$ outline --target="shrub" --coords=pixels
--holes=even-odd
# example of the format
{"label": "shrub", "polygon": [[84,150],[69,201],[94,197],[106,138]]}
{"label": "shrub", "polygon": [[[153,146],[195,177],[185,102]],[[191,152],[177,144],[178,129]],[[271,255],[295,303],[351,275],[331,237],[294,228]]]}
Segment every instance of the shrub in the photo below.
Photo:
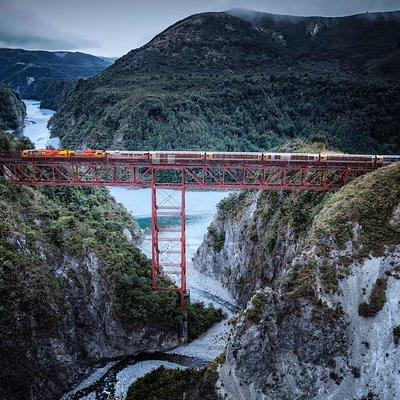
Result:
{"label": "shrub", "polygon": [[368,300],[368,302],[363,302],[359,304],[358,313],[365,318],[371,318],[377,315],[378,312],[382,309],[386,302],[387,277],[382,278],[378,278],[375,283]]}
{"label": "shrub", "polygon": [[226,235],[224,231],[218,231],[214,226],[210,225],[208,228],[208,233],[211,238],[212,238],[213,244],[215,251],[220,252],[224,246]]}
{"label": "shrub", "polygon": [[189,304],[187,308],[188,314],[188,336],[189,342],[199,337],[203,333],[208,330],[211,326],[220,321],[224,318],[224,314],[221,309],[217,309],[212,306],[207,307],[202,303],[197,302]]}
{"label": "shrub", "polygon": [[399,325],[393,328],[393,332],[394,342],[397,347],[400,343],[400,325]]}

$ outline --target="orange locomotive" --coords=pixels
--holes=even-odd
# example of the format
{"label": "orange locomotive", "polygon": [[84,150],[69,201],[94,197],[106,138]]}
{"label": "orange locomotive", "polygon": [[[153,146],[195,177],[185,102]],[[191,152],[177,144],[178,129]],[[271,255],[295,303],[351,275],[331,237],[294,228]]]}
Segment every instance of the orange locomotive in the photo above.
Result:
{"label": "orange locomotive", "polygon": [[78,150],[77,151],[68,149],[56,150],[45,149],[43,150],[31,150],[23,150],[20,157],[27,158],[43,157],[60,158],[72,157],[85,158],[106,158],[106,152],[102,150],[90,150],[92,149]]}

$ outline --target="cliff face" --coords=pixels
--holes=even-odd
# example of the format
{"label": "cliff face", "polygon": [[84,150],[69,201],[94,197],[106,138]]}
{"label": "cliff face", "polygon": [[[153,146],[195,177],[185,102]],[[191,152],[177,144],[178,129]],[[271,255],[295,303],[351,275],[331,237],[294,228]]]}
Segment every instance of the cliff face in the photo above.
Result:
{"label": "cliff face", "polygon": [[102,360],[133,354],[142,351],[162,350],[179,344],[178,335],[180,317],[175,295],[164,293],[153,293],[150,284],[150,267],[147,258],[139,252],[135,245],[139,239],[138,231],[129,214],[113,201],[104,190],[86,190],[66,188],[34,189],[14,186],[0,180],[0,398],[5,400],[18,399],[57,399]]}
{"label": "cliff face", "polygon": [[329,198],[330,194],[302,193],[297,195],[285,193],[271,192],[249,192],[234,194],[220,203],[218,214],[209,228],[208,233],[193,260],[195,266],[208,274],[217,278],[226,286],[241,305],[245,306],[256,290],[260,289],[278,282],[287,267],[293,259],[311,223],[314,216],[320,209],[324,201]]}
{"label": "cliff face", "polygon": [[[254,232],[251,222],[259,209],[266,206],[270,194],[260,203],[261,194],[245,195],[246,200],[254,204],[250,219],[244,214],[227,222],[215,221],[216,232],[226,229],[225,243],[207,259],[209,271],[220,276],[243,303],[249,296],[244,293],[257,290],[235,323],[235,328],[226,350],[226,359],[219,370],[218,390],[224,399],[336,399],[399,398],[400,381],[397,369],[400,361],[400,319],[398,297],[400,286],[400,165],[392,165],[356,180],[332,196],[321,199],[319,207],[308,199],[296,213],[312,210],[307,228],[296,231],[291,223],[283,230],[278,229],[274,246],[280,248],[279,252],[264,251],[259,239],[253,243],[246,239]],[[229,248],[238,248],[239,244],[228,243],[232,238],[241,244],[242,256],[229,257],[224,270],[219,253]],[[216,241],[212,231],[199,254],[205,254],[205,248]],[[264,272],[255,274],[258,259],[262,260]],[[291,198],[295,199],[297,195],[288,195],[287,199],[279,202],[278,210]],[[236,236],[229,234],[230,230],[242,233]],[[265,233],[273,218],[264,227]],[[248,279],[238,279],[241,273]]]}
{"label": "cliff face", "polygon": [[0,130],[9,130],[18,131],[22,129],[24,123],[24,119],[26,115],[26,108],[19,95],[7,86],[0,85]]}

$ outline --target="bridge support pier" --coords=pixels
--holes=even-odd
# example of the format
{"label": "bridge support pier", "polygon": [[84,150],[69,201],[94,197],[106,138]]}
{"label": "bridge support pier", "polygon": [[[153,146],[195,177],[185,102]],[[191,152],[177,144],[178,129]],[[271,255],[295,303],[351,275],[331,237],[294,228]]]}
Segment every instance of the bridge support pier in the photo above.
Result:
{"label": "bridge support pier", "polygon": [[[152,172],[151,195],[152,212],[151,219],[152,245],[152,286],[154,290],[173,290],[178,292],[181,307],[184,308],[187,294],[186,275],[186,236],[185,221],[186,217],[185,210],[185,193],[184,170],[181,171],[182,179],[182,184],[173,190],[168,190],[157,188],[156,171],[153,167]],[[170,278],[177,287],[168,289],[166,281],[162,282],[161,277]]]}

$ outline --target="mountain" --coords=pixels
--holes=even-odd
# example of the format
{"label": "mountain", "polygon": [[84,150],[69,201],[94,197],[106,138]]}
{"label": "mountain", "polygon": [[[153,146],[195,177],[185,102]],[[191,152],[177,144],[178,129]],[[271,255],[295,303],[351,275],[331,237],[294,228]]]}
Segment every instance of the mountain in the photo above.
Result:
{"label": "mountain", "polygon": [[398,298],[400,287],[400,162],[356,179],[334,194],[306,192],[296,193],[251,191],[235,194],[223,201],[203,243],[194,259],[194,266],[220,280],[230,291],[244,309],[232,322],[233,330],[226,347],[224,358],[220,362],[211,392],[216,389],[221,399],[238,400],[283,399],[314,400],[337,399],[399,399],[400,395],[398,370],[400,335],[400,320]]}
{"label": "mountain", "polygon": [[22,129],[24,123],[24,119],[26,114],[26,109],[25,105],[18,94],[15,91],[8,87],[0,84],[0,130],[9,130],[18,131]]}
{"label": "mountain", "polygon": [[0,83],[10,85],[20,93],[22,97],[29,98],[41,99],[43,92],[47,86],[53,83],[72,79],[87,78],[97,74],[113,63],[112,59],[106,59],[83,53],[77,52],[62,52],[34,51],[19,49],[2,48],[0,51]]}
{"label": "mountain", "polygon": [[171,26],[142,47],[131,51],[97,76],[78,83],[67,100],[51,120],[52,134],[60,137],[64,146],[139,149],[201,149],[250,150],[269,149],[295,138],[325,141],[328,145],[344,151],[361,152],[400,152],[399,122],[400,102],[397,94],[400,89],[399,75],[400,27],[399,12],[370,14],[338,18],[280,16],[241,10],[232,10],[226,13],[205,13],[193,15]]}
{"label": "mountain", "polygon": [[292,60],[317,66],[319,63],[322,68],[331,68],[343,71],[384,76],[397,74],[400,69],[400,11],[390,12],[360,14],[346,17],[304,17],[284,16],[239,9],[228,10],[229,14],[250,22],[264,31],[272,35],[279,35],[285,48],[285,53]]}

